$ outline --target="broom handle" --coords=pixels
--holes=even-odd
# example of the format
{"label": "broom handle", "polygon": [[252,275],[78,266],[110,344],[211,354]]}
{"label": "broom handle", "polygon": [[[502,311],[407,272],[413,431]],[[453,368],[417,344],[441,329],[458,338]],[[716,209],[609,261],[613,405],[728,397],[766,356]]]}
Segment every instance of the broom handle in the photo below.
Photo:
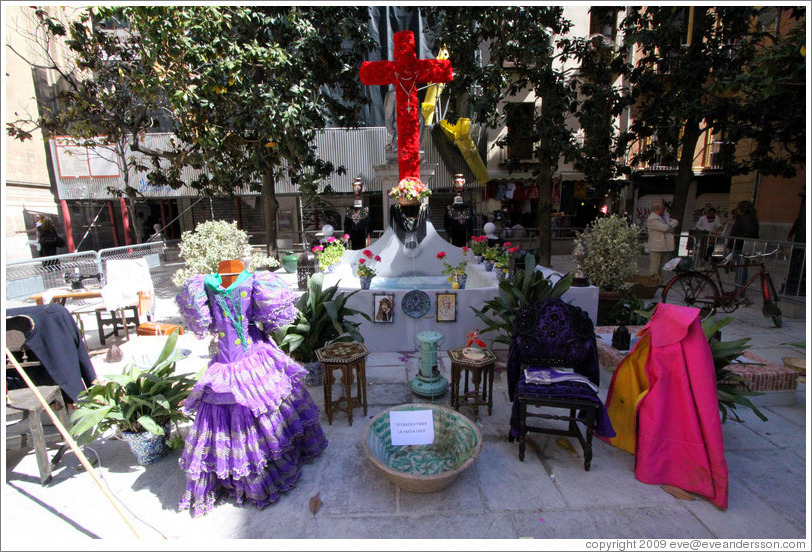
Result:
{"label": "broom handle", "polygon": [[130,521],[127,515],[121,509],[107,489],[102,485],[93,468],[75,441],[61,423],[56,415],[45,400],[35,385],[14,357],[7,347],[6,352],[7,357],[32,391],[49,416],[60,433],[84,467],[94,480],[102,492],[107,498],[133,533],[139,540],[141,537]]}

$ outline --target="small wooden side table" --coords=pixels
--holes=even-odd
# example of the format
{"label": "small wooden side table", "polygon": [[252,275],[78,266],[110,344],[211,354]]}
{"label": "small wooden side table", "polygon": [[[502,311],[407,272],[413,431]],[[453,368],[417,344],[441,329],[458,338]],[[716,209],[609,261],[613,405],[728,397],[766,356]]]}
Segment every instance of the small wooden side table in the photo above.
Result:
{"label": "small wooden side table", "polygon": [[[342,411],[348,414],[349,425],[352,426],[353,420],[353,409],[359,406],[363,407],[363,415],[367,415],[367,401],[365,367],[365,359],[369,352],[363,344],[356,342],[347,342],[331,344],[316,351],[317,358],[323,365],[323,383],[325,411],[330,425],[332,424],[334,410]],[[344,388],[344,396],[334,401],[332,399],[332,387],[336,380],[333,372],[340,369],[342,373],[340,381]],[[356,382],[356,395],[352,397],[352,384],[354,378]]]}
{"label": "small wooden side table", "polygon": [[[492,415],[494,367],[498,357],[488,348],[476,349],[485,355],[480,359],[469,358],[463,353],[465,346],[448,350],[448,355],[451,361],[451,407],[459,411],[461,403],[460,388],[462,371],[465,372],[463,397],[461,402],[472,407],[474,412],[474,420],[478,419],[478,406],[488,406],[488,415]],[[469,392],[469,373],[474,390]]]}

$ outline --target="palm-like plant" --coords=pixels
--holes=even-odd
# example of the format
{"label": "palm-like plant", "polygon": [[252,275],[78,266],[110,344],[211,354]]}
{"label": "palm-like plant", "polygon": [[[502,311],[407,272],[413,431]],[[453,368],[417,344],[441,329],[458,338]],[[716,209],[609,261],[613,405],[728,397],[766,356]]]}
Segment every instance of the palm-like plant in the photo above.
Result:
{"label": "palm-like plant", "polygon": [[477,317],[481,319],[487,326],[481,333],[496,332],[497,336],[492,339],[494,343],[502,343],[510,345],[513,334],[516,315],[525,308],[537,305],[544,299],[551,297],[560,297],[570,288],[573,278],[571,272],[565,275],[554,284],[539,271],[534,270],[528,271],[517,271],[512,280],[504,280],[499,283],[499,295],[493,299],[485,302],[485,307],[481,310],[471,307]]}
{"label": "palm-like plant", "polygon": [[738,405],[749,408],[763,421],[767,421],[767,417],[749,400],[749,396],[761,395],[761,393],[751,391],[743,377],[728,369],[731,364],[740,363],[738,359],[745,350],[749,348],[749,338],[745,338],[723,342],[716,337],[721,329],[732,321],[731,317],[718,320],[714,317],[710,317],[702,322],[703,331],[709,343],[716,373],[717,385],[717,396],[723,424],[727,419],[729,413],[735,421],[742,421],[735,411]]}
{"label": "palm-like plant", "polygon": [[360,290],[354,291],[348,294],[338,291],[338,284],[323,289],[324,274],[316,273],[309,277],[307,289],[297,301],[298,314],[294,322],[279,329],[273,336],[274,340],[284,352],[300,362],[306,363],[316,361],[316,351],[330,343],[352,341],[364,342],[364,338],[358,330],[360,323],[348,319],[358,314],[368,321],[372,321],[366,313],[347,307],[347,300]]}
{"label": "palm-like plant", "polygon": [[70,417],[74,424],[70,430],[80,444],[89,443],[112,427],[120,431],[137,433],[146,431],[158,435],[165,435],[164,427],[171,423],[176,424],[190,420],[180,407],[196,382],[195,378],[174,373],[178,353],[176,346],[178,337],[177,330],[168,337],[165,345],[157,359],[150,368],[142,369],[131,362],[125,367],[122,374],[109,376],[107,380],[96,383],[80,395],[76,410]]}

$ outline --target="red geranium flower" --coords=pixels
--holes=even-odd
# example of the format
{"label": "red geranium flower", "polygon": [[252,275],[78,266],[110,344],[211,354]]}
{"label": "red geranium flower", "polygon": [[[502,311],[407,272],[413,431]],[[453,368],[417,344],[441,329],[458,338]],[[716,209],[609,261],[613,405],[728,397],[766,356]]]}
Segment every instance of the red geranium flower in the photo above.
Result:
{"label": "red geranium flower", "polygon": [[511,248],[510,247],[509,252],[512,253],[516,252],[519,248],[517,245],[516,247]]}
{"label": "red geranium flower", "polygon": [[364,264],[366,260],[364,258],[360,258],[358,262],[360,263],[358,264]]}
{"label": "red geranium flower", "polygon": [[443,259],[447,256],[445,252],[441,251],[442,252],[438,252],[436,256],[438,260],[439,259]]}
{"label": "red geranium flower", "polygon": [[367,249],[363,251],[363,255],[367,257],[368,258],[372,258],[373,255],[371,251]]}
{"label": "red geranium flower", "polygon": [[379,262],[381,261],[381,257],[379,255],[375,255],[374,258],[375,261]]}
{"label": "red geranium flower", "polygon": [[467,253],[469,250],[470,249],[466,246],[463,246],[462,249],[464,253]]}

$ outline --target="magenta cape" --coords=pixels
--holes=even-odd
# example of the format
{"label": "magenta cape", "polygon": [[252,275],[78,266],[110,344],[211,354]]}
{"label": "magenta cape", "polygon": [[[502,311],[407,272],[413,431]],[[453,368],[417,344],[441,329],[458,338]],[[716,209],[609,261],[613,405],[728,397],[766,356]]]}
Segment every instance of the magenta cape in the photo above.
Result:
{"label": "magenta cape", "polygon": [[716,377],[710,348],[698,317],[698,309],[659,303],[650,322],[642,329],[639,343],[621,363],[613,376],[605,405],[618,436],[606,441],[635,455],[635,477],[643,483],[669,485],[706,497],[719,508],[726,509],[728,504],[728,469],[726,463],[716,389]]}

